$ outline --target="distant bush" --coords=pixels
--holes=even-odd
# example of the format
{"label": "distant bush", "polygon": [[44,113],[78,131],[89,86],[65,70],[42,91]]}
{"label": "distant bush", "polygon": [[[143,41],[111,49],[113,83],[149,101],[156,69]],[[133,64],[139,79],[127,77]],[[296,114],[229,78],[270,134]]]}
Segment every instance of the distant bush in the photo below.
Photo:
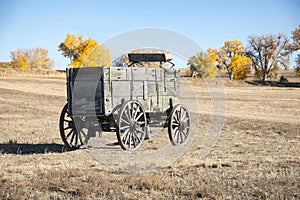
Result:
{"label": "distant bush", "polygon": [[281,76],[279,81],[282,83],[287,82],[289,82],[287,78],[286,79],[283,75]]}

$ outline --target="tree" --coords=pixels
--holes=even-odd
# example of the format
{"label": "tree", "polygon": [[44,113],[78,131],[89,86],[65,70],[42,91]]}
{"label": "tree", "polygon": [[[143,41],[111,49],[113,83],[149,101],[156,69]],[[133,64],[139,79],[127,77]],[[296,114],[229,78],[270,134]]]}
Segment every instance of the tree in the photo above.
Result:
{"label": "tree", "polygon": [[48,50],[38,47],[40,48],[23,49],[19,49],[15,51],[12,51],[10,56],[11,60],[11,66],[18,67],[25,69],[51,69],[53,66],[53,60],[49,57],[48,52]]}
{"label": "tree", "polygon": [[34,48],[29,50],[29,58],[30,68],[33,69],[51,69],[53,66],[53,60],[49,58],[48,54],[48,50],[41,48]]}
{"label": "tree", "polygon": [[[69,65],[76,68],[83,66],[83,64],[87,64],[89,66],[107,66],[108,62],[110,67],[111,65],[111,57],[109,51],[103,46],[99,45],[97,41],[91,38],[87,38],[86,40],[83,40],[83,37],[76,34],[74,34],[68,33],[64,42],[61,42],[58,47],[59,51],[61,51],[63,56],[69,58],[71,61]],[[99,58],[98,60],[97,56],[101,57],[101,59]],[[104,54],[104,56],[101,55]]]}
{"label": "tree", "polygon": [[[292,38],[293,42],[291,43],[290,48],[291,53],[295,52],[299,50],[300,50],[300,25],[299,23],[298,28],[297,28],[293,31],[292,32]],[[300,76],[300,54],[297,54],[297,57],[295,61],[296,63],[295,71],[297,76]]]}
{"label": "tree", "polygon": [[289,54],[289,41],[286,35],[282,34],[276,35],[260,35],[262,36],[253,35],[248,37],[248,41],[249,43],[247,53],[252,59],[254,69],[256,70],[256,74],[260,77],[262,81],[265,81],[267,77],[271,72],[275,72],[275,73],[279,70],[281,66],[288,70]]}
{"label": "tree", "polygon": [[192,76],[194,76],[196,72],[197,73],[206,78],[215,78],[217,73],[217,68],[215,64],[215,60],[213,58],[214,55],[206,52],[202,52],[202,51],[189,58],[188,64],[192,73]]}
{"label": "tree", "polygon": [[29,57],[26,51],[26,50],[19,49],[15,51],[11,51],[11,57],[10,55],[11,61],[11,66],[15,67],[19,67],[23,69],[28,69],[29,67]]}
{"label": "tree", "polygon": [[84,59],[82,65],[86,67],[107,66],[112,66],[111,55],[108,49],[103,45],[99,45],[99,46],[94,48]]}
{"label": "tree", "polygon": [[[296,76],[300,77],[300,66],[297,66],[295,69]],[[299,55],[298,58],[300,57]]]}
{"label": "tree", "polygon": [[233,79],[236,80],[244,80],[248,77],[247,76],[251,71],[251,67],[252,63],[251,59],[247,57],[244,55],[237,55],[237,54],[232,57],[234,58],[231,58],[231,68],[233,72]]}
{"label": "tree", "polygon": [[[217,54],[217,59],[219,67],[224,68],[227,70],[229,77],[230,81],[234,79],[234,71],[232,64],[232,60],[234,57],[235,56],[239,55],[243,55],[244,53],[245,46],[243,44],[241,40],[227,40],[221,48]],[[245,69],[245,67],[241,67],[241,69]]]}

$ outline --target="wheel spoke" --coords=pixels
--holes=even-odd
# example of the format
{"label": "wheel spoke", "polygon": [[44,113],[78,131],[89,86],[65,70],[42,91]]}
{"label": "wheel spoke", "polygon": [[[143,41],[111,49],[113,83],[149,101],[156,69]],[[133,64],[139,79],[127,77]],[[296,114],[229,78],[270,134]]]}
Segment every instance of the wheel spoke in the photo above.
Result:
{"label": "wheel spoke", "polygon": [[179,122],[175,121],[172,121],[172,126],[179,126]]}
{"label": "wheel spoke", "polygon": [[127,108],[127,112],[128,120],[131,120],[132,118],[131,107],[129,105]]}
{"label": "wheel spoke", "polygon": [[138,132],[142,134],[142,135],[146,134],[144,132],[140,130],[135,130]]}
{"label": "wheel spoke", "polygon": [[68,126],[63,129],[65,132],[67,129],[74,128],[72,127]]}
{"label": "wheel spoke", "polygon": [[130,131],[128,131],[126,135],[125,141],[124,144],[126,145],[130,136]]}
{"label": "wheel spoke", "polygon": [[186,123],[189,119],[190,118],[185,117],[185,119],[181,120]]}
{"label": "wheel spoke", "polygon": [[75,136],[77,131],[74,131],[71,138],[70,143],[71,147],[74,139],[74,135]]}
{"label": "wheel spoke", "polygon": [[65,122],[72,123],[73,121],[65,119],[64,120]]}
{"label": "wheel spoke", "polygon": [[131,143],[132,135],[130,131],[129,138],[129,149],[131,149]]}
{"label": "wheel spoke", "polygon": [[144,113],[142,111],[138,116],[138,117],[133,120],[138,121],[141,117],[141,115],[142,117]]}
{"label": "wheel spoke", "polygon": [[180,111],[176,111],[176,115],[175,119],[178,123],[180,119]]}
{"label": "wheel spoke", "polygon": [[132,135],[134,148],[136,147],[139,142],[136,140],[139,140],[140,142],[140,140],[137,135],[135,130]]}
{"label": "wheel spoke", "polygon": [[179,130],[176,130],[177,135],[176,136],[177,145],[179,142],[179,134],[180,134]]}
{"label": "wheel spoke", "polygon": [[120,137],[122,140],[123,141],[125,135],[126,138],[129,131],[129,129],[126,129],[122,134]]}
{"label": "wheel spoke", "polygon": [[83,134],[79,134],[79,140],[82,146],[83,144],[82,135],[84,135],[83,131],[81,131],[79,132]]}
{"label": "wheel spoke", "polygon": [[183,137],[182,131],[179,132],[179,133],[181,141],[180,143],[183,143],[184,142]]}
{"label": "wheel spoke", "polygon": [[125,120],[125,118],[124,120],[122,117],[121,122],[123,122],[128,125],[130,125],[130,122]]}
{"label": "wheel spoke", "polygon": [[141,126],[145,125],[146,124],[143,120],[143,122],[138,122],[138,125]]}
{"label": "wheel spoke", "polygon": [[78,138],[79,132],[77,132],[77,134],[75,136],[75,145],[73,146],[77,146],[78,142]]}
{"label": "wheel spoke", "polygon": [[174,137],[172,133],[173,138],[171,139],[175,140],[177,136],[178,130],[173,130],[174,135]]}
{"label": "wheel spoke", "polygon": [[66,126],[68,127],[64,128],[64,132],[65,131],[69,129],[73,129],[75,127],[73,126]]}
{"label": "wheel spoke", "polygon": [[65,138],[68,138],[71,134],[71,133],[75,131],[75,130],[76,129],[72,128]]}
{"label": "wheel spoke", "polygon": [[173,132],[180,129],[179,128],[179,127],[173,127]]}
{"label": "wheel spoke", "polygon": [[124,115],[127,119],[129,122],[131,119],[129,113],[129,109],[127,107],[125,112],[124,110]]}
{"label": "wheel spoke", "polygon": [[187,135],[186,133],[185,130],[182,130],[182,133],[185,137],[186,139]]}
{"label": "wheel spoke", "polygon": [[180,120],[183,119],[183,114],[184,114],[182,110],[184,109],[181,107],[180,108]]}
{"label": "wheel spoke", "polygon": [[186,111],[184,109],[183,112],[181,120],[182,121],[186,119]]}
{"label": "wheel spoke", "polygon": [[131,126],[127,125],[120,128],[121,132],[122,131],[126,129],[129,129],[130,127]]}
{"label": "wheel spoke", "polygon": [[133,119],[137,119],[136,118],[139,108],[139,106],[137,106],[133,115]]}

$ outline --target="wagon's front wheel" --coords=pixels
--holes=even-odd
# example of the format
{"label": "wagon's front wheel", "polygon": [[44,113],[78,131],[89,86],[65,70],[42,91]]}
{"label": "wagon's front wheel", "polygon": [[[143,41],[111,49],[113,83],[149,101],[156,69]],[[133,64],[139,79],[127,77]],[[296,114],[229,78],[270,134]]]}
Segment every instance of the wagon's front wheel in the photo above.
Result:
{"label": "wagon's front wheel", "polygon": [[182,145],[186,143],[189,137],[190,129],[190,116],[188,110],[184,105],[179,104],[174,107],[173,108],[170,114],[169,119],[168,126],[168,130],[169,138],[173,145]]}
{"label": "wagon's front wheel", "polygon": [[123,104],[120,110],[119,114],[117,130],[117,135],[118,141],[123,150],[131,150],[138,149],[142,143],[145,137],[147,121],[145,112],[141,104],[137,101],[129,100]]}
{"label": "wagon's front wheel", "polygon": [[[60,127],[59,125],[60,130],[60,134],[63,141],[66,146],[72,148],[78,148],[85,143],[86,138],[87,136],[84,132],[80,127],[82,120],[83,119],[79,118],[75,120],[74,117],[72,116],[71,115],[68,108],[68,104],[66,104],[63,108],[60,117]],[[76,120],[76,125],[75,127],[75,122]]]}

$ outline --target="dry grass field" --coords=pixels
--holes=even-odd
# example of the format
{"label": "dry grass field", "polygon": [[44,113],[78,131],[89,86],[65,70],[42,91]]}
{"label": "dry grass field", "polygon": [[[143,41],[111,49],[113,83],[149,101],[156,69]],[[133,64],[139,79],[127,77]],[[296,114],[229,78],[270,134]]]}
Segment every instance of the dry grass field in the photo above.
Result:
{"label": "dry grass field", "polygon": [[[208,156],[199,159],[200,144],[196,139],[188,151],[179,159],[171,165],[158,169],[154,172],[132,173],[112,168],[95,159],[85,148],[73,151],[65,149],[60,138],[58,123],[60,112],[66,101],[65,75],[61,73],[24,73],[1,71],[0,76],[0,123],[1,127],[0,136],[0,199],[300,199],[300,87],[282,87],[254,85],[242,82],[223,80],[226,99],[226,108],[225,119],[220,138]],[[204,82],[198,79],[190,81],[197,97],[201,108],[199,112],[199,127],[191,127],[200,132],[205,132],[211,123],[211,96]],[[154,137],[149,140],[145,141],[145,146],[154,144],[159,138]],[[300,83],[300,78],[294,78],[292,76],[288,79]]]}

